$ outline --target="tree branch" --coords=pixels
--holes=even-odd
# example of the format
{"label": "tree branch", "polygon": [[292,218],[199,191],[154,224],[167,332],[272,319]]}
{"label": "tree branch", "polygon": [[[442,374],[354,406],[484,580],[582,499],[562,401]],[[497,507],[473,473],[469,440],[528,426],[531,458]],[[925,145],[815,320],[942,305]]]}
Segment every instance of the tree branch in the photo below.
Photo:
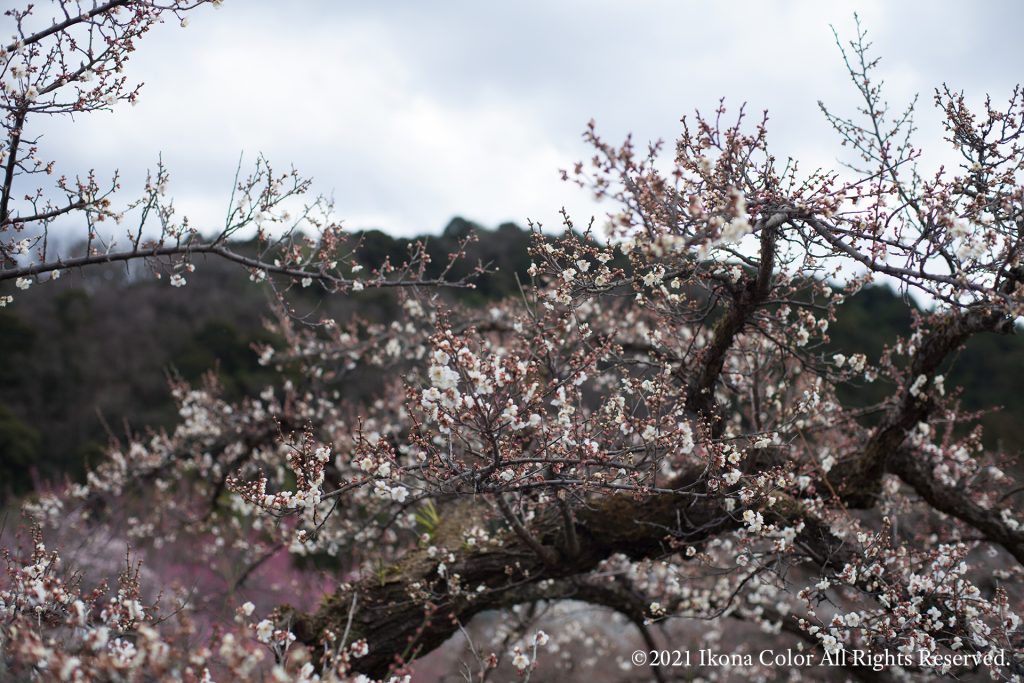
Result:
{"label": "tree branch", "polygon": [[[438,561],[430,558],[425,550],[413,550],[402,559],[392,577],[382,582],[377,576],[364,579],[350,590],[329,596],[314,614],[300,614],[287,608],[284,615],[292,621],[294,634],[305,644],[316,645],[327,628],[338,634],[343,628],[353,596],[358,593],[360,605],[352,625],[353,639],[366,638],[371,652],[354,662],[362,673],[382,677],[395,662],[395,654],[416,649],[422,654],[433,650],[478,612],[523,603],[532,593],[529,587],[545,579],[568,579],[592,570],[613,553],[622,553],[634,558],[648,557],[665,551],[667,538],[679,538],[689,543],[698,543],[739,525],[717,499],[708,497],[702,486],[695,492],[656,495],[643,500],[623,495],[606,496],[577,511],[576,531],[580,539],[581,553],[549,565],[520,535],[512,535],[498,547],[462,548],[455,552],[456,561],[447,563],[446,576],[460,575],[460,586],[487,586],[484,592],[467,591],[451,592],[445,579],[437,574]],[[562,519],[558,506],[550,506],[535,523],[538,544],[555,553]],[[410,597],[414,584],[430,594]]]}
{"label": "tree branch", "polygon": [[[82,256],[4,270],[0,270],[0,281],[23,277],[28,277],[58,270],[78,268],[94,265],[143,259],[198,254],[212,254],[247,267],[293,278],[311,278],[342,288],[351,287],[357,280],[337,277],[324,273],[280,266],[270,262],[245,256],[232,250],[219,241],[187,244]],[[441,286],[459,288],[471,287],[469,283],[462,281],[449,281],[440,279],[392,280],[380,279],[358,280],[372,287],[382,288],[420,286]]]}
{"label": "tree branch", "polygon": [[[901,394],[882,422],[873,432],[867,441],[860,456],[848,463],[841,463],[829,473],[829,481],[848,506],[855,507],[870,507],[879,494],[881,476],[884,472],[886,459],[898,450],[909,431],[928,417],[935,407],[935,401],[928,396],[935,373],[948,356],[955,351],[973,334],[986,331],[1008,334],[1013,331],[1012,322],[1001,311],[974,307],[963,312],[954,310],[930,326],[930,332],[925,336],[907,368],[907,386],[900,387]],[[925,388],[916,394],[909,389],[922,375],[927,380]]]}
{"label": "tree branch", "polygon": [[978,530],[989,540],[1002,546],[1020,563],[1024,565],[1024,532],[1013,529],[1003,520],[1000,509],[983,507],[973,500],[960,488],[941,483],[932,476],[926,459],[911,449],[904,447],[893,452],[886,462],[886,468],[908,484],[932,507],[965,523]]}

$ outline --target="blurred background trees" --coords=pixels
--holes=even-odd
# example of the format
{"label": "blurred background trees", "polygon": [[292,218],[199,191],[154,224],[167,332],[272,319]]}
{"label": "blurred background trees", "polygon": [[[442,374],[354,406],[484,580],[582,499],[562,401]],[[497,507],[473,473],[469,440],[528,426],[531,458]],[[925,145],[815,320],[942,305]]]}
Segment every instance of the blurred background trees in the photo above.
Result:
{"label": "blurred background trees", "polygon": [[[276,374],[258,364],[253,344],[278,341],[262,325],[268,313],[268,292],[251,284],[246,273],[231,263],[211,258],[189,277],[198,289],[174,289],[159,281],[134,277],[121,266],[113,265],[70,275],[61,281],[20,293],[14,304],[0,310],[0,475],[5,496],[30,490],[35,482],[82,477],[87,466],[94,465],[111,438],[123,438],[127,431],[172,427],[178,416],[166,382],[170,375],[195,383],[207,372],[215,372],[229,400],[257,394]],[[403,258],[412,242],[425,241],[432,260],[426,274],[436,278],[452,252],[469,233],[480,238],[468,246],[466,258],[455,264],[450,276],[461,279],[480,263],[492,270],[476,280],[476,289],[445,291],[443,297],[478,306],[521,294],[517,282],[527,282],[529,232],[510,222],[491,230],[456,216],[437,237],[395,238],[375,229],[357,233],[359,261],[370,269]],[[1017,426],[1024,417],[1024,399],[1016,378],[1024,362],[1024,342],[1021,337],[988,335],[973,337],[951,370],[950,383],[964,388],[964,406],[970,410],[990,409],[981,419],[987,446],[1024,447],[1024,435]],[[866,288],[846,301],[830,331],[831,352],[863,353],[875,362],[886,345],[910,333],[915,302],[882,285]],[[389,323],[397,308],[393,295],[376,289],[347,297],[328,296],[321,288],[307,288],[294,293],[308,308],[343,322],[355,317]],[[892,388],[879,384],[840,391],[840,397],[854,405],[877,400]]]}

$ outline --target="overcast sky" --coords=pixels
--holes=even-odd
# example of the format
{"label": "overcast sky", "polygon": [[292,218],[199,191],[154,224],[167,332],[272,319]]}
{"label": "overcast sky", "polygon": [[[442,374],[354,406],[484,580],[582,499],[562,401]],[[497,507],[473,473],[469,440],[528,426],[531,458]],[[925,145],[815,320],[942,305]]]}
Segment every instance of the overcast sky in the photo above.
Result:
{"label": "overcast sky", "polygon": [[797,156],[806,165],[833,165],[841,150],[816,106],[818,98],[844,113],[856,105],[829,24],[849,39],[856,10],[873,38],[891,101],[900,105],[921,92],[921,143],[936,161],[946,158],[929,94],[944,81],[974,97],[988,92],[1001,102],[1024,73],[1024,51],[1017,35],[1024,24],[1024,2],[887,2],[618,0],[344,2],[339,0],[226,0],[222,9],[205,8],[192,14],[187,28],[166,24],[142,39],[128,75],[146,83],[140,104],[47,126],[45,147],[66,172],[122,169],[126,196],[137,189],[160,152],[172,173],[171,189],[180,207],[202,226],[223,218],[238,155],[263,153],[283,168],[290,163],[314,178],[316,191],[334,195],[339,215],[352,228],[378,227],[396,235],[437,231],[456,213],[489,226],[505,221],[557,224],[558,209],[566,205],[580,221],[608,209],[592,204],[584,192],[558,180],[558,171],[589,155],[579,136],[591,117],[610,142],[632,131],[638,140],[675,138],[680,117],[698,108],[710,111],[723,96],[729,105],[770,110],[770,143],[776,157]]}

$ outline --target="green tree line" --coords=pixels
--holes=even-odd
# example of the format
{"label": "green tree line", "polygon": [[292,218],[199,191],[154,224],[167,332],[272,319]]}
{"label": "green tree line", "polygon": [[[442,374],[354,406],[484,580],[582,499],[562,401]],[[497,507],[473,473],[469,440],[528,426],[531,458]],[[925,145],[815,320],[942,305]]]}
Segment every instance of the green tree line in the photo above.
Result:
{"label": "green tree line", "polygon": [[[16,292],[14,304],[0,310],[0,496],[22,493],[41,482],[82,477],[87,467],[101,457],[108,442],[129,432],[173,427],[177,415],[166,384],[170,375],[194,382],[212,369],[229,398],[255,394],[272,381],[272,371],[259,365],[252,344],[275,341],[261,323],[268,313],[268,295],[235,266],[214,259],[198,262],[186,288],[177,289],[148,276],[135,276],[113,265]],[[440,235],[410,239],[394,238],[378,230],[363,231],[355,256],[366,268],[403,260],[413,239],[426,240],[431,259],[427,275],[437,276],[465,236],[477,234],[449,275],[457,279],[484,265],[489,271],[476,279],[476,288],[448,294],[471,306],[519,294],[519,283],[528,281],[530,233],[510,222],[491,230],[461,218],[454,218]],[[968,408],[997,404],[1003,408],[980,417],[988,443],[1016,451],[1024,446],[1024,434],[1018,426],[1024,415],[1024,400],[1017,385],[1024,363],[1024,344],[1019,336],[974,337],[948,372],[948,385],[964,387],[963,401]],[[878,285],[847,299],[830,331],[831,341],[825,352],[864,353],[876,360],[884,346],[909,333],[914,302]],[[295,293],[311,309],[343,322],[353,315],[386,323],[396,312],[392,294],[379,290],[339,298],[311,288]],[[879,398],[889,390],[881,385],[875,389]],[[849,391],[846,400],[865,393]]]}

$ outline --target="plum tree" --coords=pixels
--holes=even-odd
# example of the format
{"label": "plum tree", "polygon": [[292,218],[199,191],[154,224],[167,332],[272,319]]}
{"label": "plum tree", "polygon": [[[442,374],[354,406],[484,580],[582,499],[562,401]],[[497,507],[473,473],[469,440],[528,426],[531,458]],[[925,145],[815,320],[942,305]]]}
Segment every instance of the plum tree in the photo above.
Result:
{"label": "plum tree", "polygon": [[[849,118],[822,107],[841,139],[858,157],[846,170],[801,173],[769,152],[765,119],[749,123],[742,110],[686,119],[666,165],[662,146],[610,145],[588,126],[594,156],[563,175],[615,206],[601,234],[594,223],[551,241],[537,230],[522,296],[485,310],[448,305],[420,286],[400,287],[401,314],[390,324],[295,321],[283,306],[274,324],[285,345],[260,349],[261,363],[282,370],[282,384],[232,404],[218,397],[215,384],[173,387],[182,418],[174,432],[144,435],[115,447],[84,483],[38,497],[25,506],[38,525],[28,557],[12,555],[0,599],[3,666],[23,677],[241,679],[263,672],[274,680],[402,679],[421,658],[454,636],[464,638],[459,669],[466,680],[483,680],[502,667],[526,678],[545,666],[609,677],[624,662],[624,677],[667,679],[681,671],[656,652],[715,650],[718,675],[781,673],[760,651],[797,652],[861,679],[909,677],[982,674],[1020,680],[1023,541],[1014,454],[988,450],[944,375],[971,335],[1012,333],[1024,307],[1020,274],[1024,237],[1022,93],[973,113],[961,95],[943,87],[934,97],[963,166],[926,177],[918,170],[911,109],[891,119],[861,30],[842,52],[863,106]],[[184,599],[172,612],[145,604],[139,570],[129,562],[116,593],[86,592],[71,580],[43,539],[51,526],[79,536],[117,528],[149,562],[184,546],[198,563],[226,567],[217,599],[233,604],[272,558],[290,557],[330,584],[307,581],[266,612],[247,601],[198,642]],[[910,334],[874,358],[822,350],[842,300],[877,279],[927,301]],[[386,378],[374,399],[358,405],[338,399],[338,389],[364,366]],[[886,386],[885,399],[857,409],[841,404],[835,390]],[[580,603],[632,625],[613,632]],[[303,278],[299,260],[270,277]],[[829,678],[828,667],[803,672]]]}
{"label": "plum tree", "polygon": [[[179,216],[168,193],[170,173],[161,161],[147,179],[143,194],[119,205],[120,178],[117,174],[104,186],[92,170],[69,179],[58,160],[45,159],[32,125],[39,119],[74,116],[110,109],[121,102],[136,102],[141,86],[131,86],[124,72],[137,41],[156,24],[172,19],[186,25],[189,13],[204,5],[220,6],[223,0],[109,0],[103,3],[59,0],[48,15],[32,4],[3,12],[13,24],[13,42],[0,46],[0,63],[4,67],[0,99],[5,140],[0,150],[0,281],[13,280],[20,291],[42,280],[59,278],[63,271],[107,263],[144,262],[157,278],[167,275],[172,286],[184,286],[198,256],[209,255],[235,262],[250,270],[253,281],[261,282],[271,273],[307,287],[315,281],[330,291],[348,291],[369,286],[384,287],[437,284],[422,278],[423,245],[413,248],[406,263],[389,264],[367,283],[347,270],[352,244],[333,215],[332,201],[323,196],[309,197],[310,182],[294,169],[277,173],[270,161],[260,155],[250,173],[243,175],[241,162],[223,226],[198,228]],[[56,247],[77,237],[82,243],[81,253],[63,253]],[[241,249],[238,242],[255,234],[255,248]],[[6,306],[13,298],[9,293],[0,300]]]}

